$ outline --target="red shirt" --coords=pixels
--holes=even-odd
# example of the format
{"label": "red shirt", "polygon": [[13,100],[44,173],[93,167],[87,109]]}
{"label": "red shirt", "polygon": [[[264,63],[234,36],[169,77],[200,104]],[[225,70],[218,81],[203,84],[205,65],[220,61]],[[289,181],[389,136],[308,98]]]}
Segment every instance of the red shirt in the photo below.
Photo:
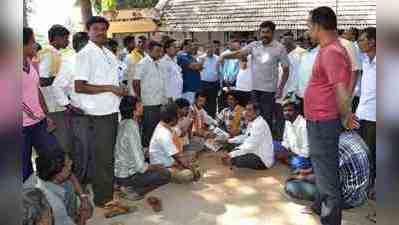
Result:
{"label": "red shirt", "polygon": [[351,73],[351,63],[345,48],[341,45],[337,39],[323,48],[320,48],[319,53],[314,64],[311,77],[308,85],[305,91],[304,100],[304,110],[306,119],[313,121],[323,121],[335,119],[339,119],[340,115],[338,105],[336,94],[336,85],[339,83],[344,83],[349,89],[349,85]]}

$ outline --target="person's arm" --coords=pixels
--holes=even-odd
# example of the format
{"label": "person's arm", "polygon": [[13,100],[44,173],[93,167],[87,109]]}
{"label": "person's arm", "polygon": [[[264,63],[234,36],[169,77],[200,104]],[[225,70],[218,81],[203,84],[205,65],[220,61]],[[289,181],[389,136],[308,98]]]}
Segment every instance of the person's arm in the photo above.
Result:
{"label": "person's arm", "polygon": [[48,112],[48,108],[43,95],[40,89],[40,87],[38,91],[39,95],[39,102],[44,113],[47,114],[48,114],[49,110]]}
{"label": "person's arm", "polygon": [[240,132],[242,116],[243,111],[240,107],[240,109],[234,111],[233,119],[231,121],[231,125],[230,132],[229,132],[231,136],[235,136],[239,134]]}
{"label": "person's arm", "polygon": [[96,85],[88,84],[88,82],[84,80],[75,80],[75,90],[77,93],[92,94],[98,94],[107,92],[111,92],[118,96],[124,96],[128,95],[127,90],[126,90],[123,88],[117,86],[111,85]]}
{"label": "person's arm", "polygon": [[287,53],[285,49],[283,49],[279,57],[279,61],[281,64],[281,65],[283,72],[281,79],[281,81],[277,89],[276,96],[277,99],[282,97],[283,91],[289,77],[289,61]]}

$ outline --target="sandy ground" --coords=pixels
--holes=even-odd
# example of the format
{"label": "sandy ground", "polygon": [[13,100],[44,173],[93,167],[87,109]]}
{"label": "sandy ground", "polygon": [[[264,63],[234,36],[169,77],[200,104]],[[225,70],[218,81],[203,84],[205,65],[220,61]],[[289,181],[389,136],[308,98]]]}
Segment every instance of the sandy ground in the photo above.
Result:
{"label": "sandy ground", "polygon": [[[290,172],[287,167],[279,164],[270,170],[262,171],[256,171],[244,169],[236,169],[232,170],[222,165],[216,153],[204,153],[200,158],[200,164],[205,170],[204,178],[193,184],[168,184],[147,195],[161,198],[163,205],[163,211],[159,213],[154,213],[144,200],[136,202],[126,202],[130,205],[138,206],[138,211],[127,215],[118,216],[110,219],[105,219],[103,215],[104,209],[96,209],[94,218],[89,221],[88,225],[315,225],[320,224],[316,216],[301,213],[307,202],[294,202],[283,193],[284,180]],[[369,203],[359,208],[345,211],[343,225],[369,225],[374,224],[366,218],[372,207]]]}

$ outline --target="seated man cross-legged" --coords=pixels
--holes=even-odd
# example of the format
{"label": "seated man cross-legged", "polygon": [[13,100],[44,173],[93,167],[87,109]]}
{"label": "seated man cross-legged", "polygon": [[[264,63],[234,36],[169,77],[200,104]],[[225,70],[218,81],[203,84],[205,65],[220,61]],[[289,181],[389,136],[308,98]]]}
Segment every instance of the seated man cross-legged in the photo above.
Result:
{"label": "seated man cross-legged", "polygon": [[217,120],[218,124],[221,128],[229,133],[230,137],[233,137],[238,135],[242,133],[245,123],[243,113],[245,108],[238,104],[238,100],[236,95],[237,95],[235,91],[231,91],[227,93],[227,101],[228,107],[224,108],[217,116]]}
{"label": "seated man cross-legged", "polygon": [[182,158],[183,146],[173,128],[177,125],[178,118],[177,117],[177,106],[174,102],[161,107],[161,120],[158,124],[154,132],[150,142],[149,152],[150,156],[150,164],[159,164],[167,168],[171,173],[173,181],[177,183],[183,183],[195,181],[199,179],[199,171],[197,167],[191,164],[191,162],[185,161]]}
{"label": "seated man cross-legged", "polygon": [[239,144],[235,149],[222,157],[223,164],[231,165],[237,167],[247,168],[260,170],[270,168],[274,165],[274,155],[272,137],[270,129],[266,121],[260,115],[260,108],[259,104],[255,102],[247,103],[245,115],[249,123],[247,128],[245,134],[232,138],[228,139],[228,143]]}
{"label": "seated man cross-legged", "polygon": [[169,183],[171,177],[170,173],[166,168],[159,164],[154,164],[150,165],[145,162],[143,149],[139,132],[139,127],[138,123],[143,113],[143,107],[138,98],[131,96],[125,96],[120,103],[120,111],[122,116],[122,120],[119,124],[115,149],[115,163],[114,167],[115,173],[115,180],[117,184],[121,186],[121,191],[126,194],[129,200],[138,200],[143,199],[146,193],[150,192],[163,185]]}

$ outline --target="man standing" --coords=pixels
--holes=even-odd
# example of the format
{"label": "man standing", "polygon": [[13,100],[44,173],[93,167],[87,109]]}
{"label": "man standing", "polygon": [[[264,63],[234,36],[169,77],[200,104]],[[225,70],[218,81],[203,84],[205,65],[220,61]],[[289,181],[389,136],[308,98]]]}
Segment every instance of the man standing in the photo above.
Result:
{"label": "man standing", "polygon": [[370,186],[372,189],[375,183],[376,173],[376,28],[370,27],[364,30],[359,39],[359,47],[363,53],[367,54],[367,58],[364,58],[363,67],[363,73],[361,83],[361,94],[360,98],[359,105],[356,112],[357,116],[360,120],[360,129],[362,138],[364,139],[370,150],[370,172],[371,178],[370,182]]}
{"label": "man standing", "polygon": [[[273,39],[273,35],[276,27],[272,21],[266,21],[261,24],[259,29],[260,41],[255,41],[244,47],[243,49],[221,56],[222,63],[224,59],[239,58],[246,55],[251,54],[252,58],[251,63],[253,79],[253,96],[256,101],[260,103],[262,110],[262,116],[267,122],[272,131],[273,129],[273,115],[275,103],[275,99],[281,97],[286,83],[289,76],[289,62],[286,51],[283,45]],[[278,84],[279,72],[279,65],[281,62],[283,73],[280,84]]]}
{"label": "man standing", "polygon": [[176,62],[176,56],[177,50],[176,45],[174,39],[168,39],[163,45],[163,47],[165,54],[160,61],[160,64],[164,67],[166,74],[166,97],[170,100],[174,101],[182,96],[183,85],[182,70],[180,66]]}
{"label": "man standing", "polygon": [[304,96],[305,114],[307,121],[307,125],[310,157],[311,157],[319,195],[315,203],[321,207],[320,211],[321,221],[322,225],[340,225],[342,216],[341,207],[341,187],[338,174],[338,143],[340,132],[342,125],[346,128],[355,128],[354,117],[350,110],[350,101],[351,97],[350,93],[351,63],[345,48],[341,45],[336,32],[337,26],[337,18],[333,10],[328,7],[320,7],[311,11],[309,16],[308,23],[310,35],[320,43],[320,50],[315,62],[310,80]]}
{"label": "man standing", "polygon": [[63,79],[60,77],[64,76],[66,64],[68,64],[66,57],[62,57],[60,51],[61,49],[65,49],[69,44],[69,38],[70,32],[64,27],[60,25],[53,25],[48,32],[49,43],[50,45],[48,48],[44,49],[39,52],[39,72],[41,83],[41,90],[45,99],[49,112],[48,116],[54,121],[58,128],[54,130],[54,134],[62,147],[65,151],[69,152],[71,148],[71,142],[65,122],[65,111],[70,106],[68,103],[68,98],[63,90],[58,87],[53,85],[56,80]]}
{"label": "man standing", "polygon": [[136,73],[133,79],[134,85],[134,90],[139,99],[141,99],[144,107],[143,124],[143,129],[142,142],[144,147],[148,147],[153,132],[160,120],[160,113],[161,105],[166,103],[166,85],[165,81],[166,77],[165,72],[159,61],[160,57],[161,57],[162,47],[158,42],[152,41],[149,44],[149,54],[138,63]]}
{"label": "man standing", "polygon": [[[240,67],[240,59],[228,59],[227,61],[226,59],[222,65],[220,65],[221,74],[223,78],[223,86],[231,87],[235,86],[236,81],[237,77]],[[237,51],[240,49],[240,41],[237,39],[235,39],[230,42],[230,46],[227,50],[222,53],[222,55]]]}
{"label": "man standing", "polygon": [[74,151],[72,155],[75,164],[74,168],[74,172],[78,177],[83,185],[92,183],[94,194],[94,203],[98,206],[102,206],[113,199],[113,185],[112,183],[114,171],[113,164],[114,150],[117,132],[120,97],[128,94],[126,89],[119,87],[118,76],[118,64],[117,59],[114,54],[104,47],[107,40],[106,34],[109,27],[109,23],[104,17],[93,16],[87,21],[86,26],[90,40],[82,50],[77,53],[76,60],[76,74],[74,78],[75,86],[75,90],[78,94],[72,98],[74,106],[83,110],[84,114],[73,116],[72,120],[72,124],[74,136]]}
{"label": "man standing", "polygon": [[205,110],[209,113],[210,116],[214,117],[216,113],[217,105],[217,98],[219,87],[219,74],[218,57],[215,53],[215,48],[213,44],[210,43],[206,45],[205,51],[205,55],[200,56],[199,60],[203,65],[203,69],[201,72],[201,90],[207,93],[208,97],[207,102],[205,106]]}
{"label": "man standing", "polygon": [[132,52],[127,56],[125,61],[127,66],[127,74],[129,94],[132,95],[136,95],[138,94],[134,92],[134,88],[135,84],[134,80],[136,70],[136,66],[145,56],[145,50],[147,39],[145,36],[139,36],[137,40],[136,46]]}
{"label": "man standing", "polygon": [[200,72],[203,68],[203,65],[200,63],[198,63],[194,56],[196,55],[197,49],[190,40],[185,40],[183,43],[183,49],[181,53],[177,55],[177,61],[178,65],[182,67],[183,81],[183,98],[187,99],[191,103],[189,104],[194,104],[195,94],[201,89],[201,77]]}

